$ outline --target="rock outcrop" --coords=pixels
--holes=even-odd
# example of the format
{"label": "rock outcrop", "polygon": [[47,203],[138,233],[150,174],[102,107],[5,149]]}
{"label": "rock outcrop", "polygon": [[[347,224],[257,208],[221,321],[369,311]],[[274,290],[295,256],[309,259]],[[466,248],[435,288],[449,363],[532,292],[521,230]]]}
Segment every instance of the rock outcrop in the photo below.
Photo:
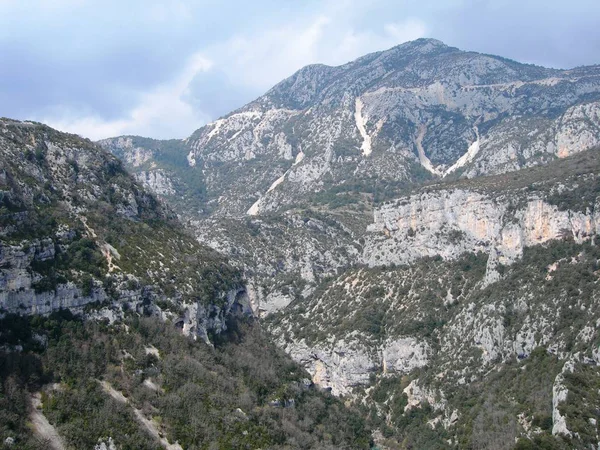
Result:
{"label": "rock outcrop", "polygon": [[549,204],[537,196],[528,196],[517,205],[514,198],[497,198],[477,192],[457,189],[418,194],[386,204],[375,211],[374,223],[367,228],[367,241],[362,257],[364,263],[373,266],[392,264],[407,264],[424,257],[440,256],[445,259],[455,259],[466,252],[490,254],[490,270],[494,270],[492,264],[509,265],[521,256],[525,247],[542,244],[551,240],[572,237],[577,243],[589,239],[600,232],[600,202],[585,212],[559,210],[558,206]]}
{"label": "rock outcrop", "polygon": [[[247,295],[238,272],[229,266],[221,256],[199,244],[185,232],[172,213],[147,192],[126,172],[116,158],[92,143],[76,136],[60,133],[40,124],[2,119],[0,125],[0,307],[1,314],[48,314],[61,308],[95,317],[113,320],[128,310],[155,315],[181,323],[186,333],[205,340],[226,330],[228,320],[237,315],[252,315]],[[143,164],[150,157],[143,150],[135,149],[133,162]],[[154,183],[160,180],[153,171]]]}

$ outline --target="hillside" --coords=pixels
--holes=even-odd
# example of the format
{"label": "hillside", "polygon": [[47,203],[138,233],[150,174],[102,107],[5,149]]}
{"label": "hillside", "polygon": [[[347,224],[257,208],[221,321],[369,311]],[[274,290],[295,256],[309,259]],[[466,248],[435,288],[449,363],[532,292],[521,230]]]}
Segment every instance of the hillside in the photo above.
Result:
{"label": "hillside", "polygon": [[280,346],[309,369],[314,381],[361,404],[373,427],[382,430],[381,442],[400,442],[420,448],[512,448],[517,439],[524,448],[588,448],[598,441],[596,391],[600,381],[597,323],[600,318],[600,254],[597,240],[600,233],[600,150],[594,149],[551,164],[508,174],[422,187],[408,195],[382,205],[376,210],[374,223],[367,228],[360,263],[320,285],[314,293],[266,319]]}
{"label": "hillside", "polygon": [[[223,448],[367,448],[372,436],[378,448],[589,449],[600,443],[598,395],[600,387],[599,285],[600,263],[600,66],[554,70],[454,48],[432,39],[418,39],[337,67],[308,65],[249,104],[197,130],[186,140],[161,141],[129,135],[93,143],[30,123],[3,122],[4,175],[2,272],[6,283],[1,297],[6,313],[48,313],[62,305],[91,318],[108,318],[111,326],[53,316],[24,323],[25,334],[4,334],[9,346],[28,345],[34,353],[35,341],[48,340],[47,350],[32,359],[34,380],[49,371],[57,374],[58,389],[42,388],[44,398],[62,398],[64,364],[51,358],[56,327],[85,358],[95,358],[92,342],[111,342],[106,364],[89,380],[94,396],[101,391],[132,410],[133,420],[160,430],[163,448],[179,443],[192,449],[214,438]],[[62,434],[77,442],[78,436],[51,400],[44,410]],[[171,323],[199,341],[184,340],[167,324]],[[190,391],[205,409],[184,401]],[[204,375],[199,379],[180,360]]]}
{"label": "hillside", "polygon": [[1,119],[0,124],[0,442],[3,448],[46,449],[117,448],[121,449],[267,448],[275,446],[290,448],[369,448],[370,436],[362,418],[313,384],[305,370],[271,344],[254,320],[241,274],[216,252],[200,244],[183,228],[173,213],[131,177],[118,159],[90,141],[56,131],[42,124]]}
{"label": "hillside", "polygon": [[[596,325],[598,318],[598,254],[595,236],[599,230],[599,149],[591,149],[547,164],[505,174],[463,179],[446,179],[404,188],[404,196],[374,204],[366,200],[336,204],[312,202],[306,206],[238,221],[229,218],[197,221],[201,238],[247,265],[247,273],[256,279],[264,271],[260,287],[284,294],[263,307],[271,333],[281,347],[308,370],[314,382],[353,402],[378,432],[378,443],[386,448],[428,448],[512,448],[516,441],[521,448],[587,448],[596,437],[596,411],[578,405],[594,405],[593,391],[599,382]],[[367,217],[368,206],[375,207],[372,219]],[[278,264],[278,271],[269,272],[270,264]]]}
{"label": "hillside", "polygon": [[[144,310],[180,323],[186,332],[208,339],[207,332],[219,332],[220,323],[235,304],[243,309],[248,307],[240,274],[226,264],[226,260],[209,248],[199,245],[179,224],[174,214],[165,208],[127,173],[118,159],[86,140],[58,132],[40,124],[2,120],[0,139],[2,186],[2,244],[1,261],[3,281],[0,305],[6,312],[47,313],[62,307],[81,311],[84,307],[102,309],[101,314],[118,317],[124,309]],[[220,320],[207,319],[213,311]]]}
{"label": "hillside", "polygon": [[247,278],[254,310],[265,314],[281,308],[299,296],[305,297],[327,277],[352,265],[362,252],[363,235],[380,203],[396,198],[420,185],[506,173],[550,162],[598,145],[599,125],[600,72],[597,65],[562,71],[519,63],[501,57],[459,50],[432,39],[422,39],[371,54],[339,67],[318,65],[305,67],[251,103],[203,127],[183,141],[153,141],[137,137],[106,139],[99,144],[125,159],[127,168],[143,183],[171,205],[194,230],[198,240],[228,255]]}

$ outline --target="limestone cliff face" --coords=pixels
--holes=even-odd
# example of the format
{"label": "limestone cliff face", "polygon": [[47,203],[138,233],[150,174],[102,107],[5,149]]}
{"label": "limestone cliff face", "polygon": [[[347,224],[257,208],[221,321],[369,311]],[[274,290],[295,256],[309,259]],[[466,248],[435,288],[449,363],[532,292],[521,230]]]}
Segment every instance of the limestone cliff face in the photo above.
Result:
{"label": "limestone cliff face", "polygon": [[[586,316],[572,336],[572,329],[561,328],[567,297],[584,291],[578,288],[566,294],[561,284],[567,282],[572,267],[590,267],[589,281],[593,286],[597,278],[595,252],[597,236],[600,232],[600,198],[598,188],[598,150],[593,151],[540,168],[514,174],[434,185],[418,189],[415,193],[384,204],[375,209],[373,223],[367,226],[359,259],[365,266],[345,271],[304,300],[293,303],[273,320],[271,328],[281,346],[308,369],[315,382],[330,388],[335,394],[351,395],[370,383],[374,376],[390,376],[414,373],[417,368],[434,368],[436,377],[451,386],[468,383],[473,374],[513,360],[525,360],[538,347],[544,347],[562,360],[573,356],[569,342],[578,342],[589,356],[596,348],[591,344],[598,308],[596,288],[591,287],[572,309],[580,308]],[[586,249],[561,259],[543,248],[562,245],[566,241]],[[451,423],[454,409],[438,408],[445,411],[440,423]],[[533,249],[544,256],[541,260],[522,259]]]}
{"label": "limestone cliff face", "polygon": [[374,211],[374,223],[367,228],[367,241],[362,257],[364,262],[370,266],[377,266],[389,264],[407,264],[424,257],[440,256],[446,259],[453,259],[466,252],[482,252],[492,255],[492,260],[507,266],[521,256],[525,247],[541,244],[551,240],[571,236],[577,243],[588,239],[600,230],[600,202],[597,201],[594,208],[585,212],[562,210],[535,196],[527,196],[516,204],[512,198],[495,197],[477,192],[458,189],[454,190],[417,194],[387,204]]}
{"label": "limestone cliff face", "polygon": [[106,293],[100,289],[91,289],[88,295],[84,295],[81,288],[74,283],[66,281],[51,291],[36,291],[35,286],[43,277],[32,270],[32,264],[52,260],[55,256],[55,245],[52,239],[29,241],[20,245],[4,245],[0,243],[0,267],[2,267],[0,282],[0,307],[6,312],[26,314],[46,314],[62,308],[80,311],[84,305],[94,302],[101,302],[107,299]]}
{"label": "limestone cliff face", "polygon": [[[517,115],[505,118],[500,124],[481,136],[478,155],[464,170],[464,176],[472,178],[477,176],[504,173],[546,162],[556,157],[563,158],[600,144],[600,104],[597,100],[569,107],[559,117],[527,117],[527,115]],[[581,95],[588,93],[591,86],[582,87]]]}
{"label": "limestone cliff face", "polygon": [[45,315],[60,309],[67,309],[75,313],[112,320],[122,316],[126,310],[132,310],[161,317],[172,321],[182,328],[184,334],[210,343],[210,336],[226,332],[228,320],[235,317],[252,316],[253,314],[245,287],[241,284],[226,291],[219,292],[211,302],[189,301],[181,301],[180,294],[168,296],[158,287],[146,285],[134,275],[123,273],[119,270],[107,275],[105,280],[110,280],[110,290],[102,280],[89,278],[87,284],[65,279],[59,281],[50,289],[43,286],[44,276],[36,271],[40,263],[52,263],[56,256],[56,244],[64,247],[70,245],[75,233],[62,230],[60,241],[49,239],[29,241],[18,245],[6,245],[0,242],[0,308],[2,313],[10,313],[30,315],[35,314]]}
{"label": "limestone cliff face", "polygon": [[[183,304],[183,315],[176,319],[176,326],[180,327],[185,335],[204,340],[207,344],[211,342],[211,335],[218,335],[228,330],[228,321],[242,317],[252,317],[254,313],[246,290],[243,286],[239,286],[228,291],[221,293],[218,299],[214,303],[204,305],[197,302]],[[167,314],[167,318],[174,319]]]}
{"label": "limestone cliff face", "polygon": [[126,163],[134,167],[140,167],[153,158],[154,152],[150,149],[136,145],[132,136],[123,136],[123,137],[119,137],[113,140],[104,140],[98,143],[103,146],[111,148],[120,154],[119,155]]}
{"label": "limestone cliff face", "polygon": [[135,178],[145,187],[150,191],[158,195],[165,196],[174,195],[176,192],[172,181],[167,173],[163,170],[146,171],[142,171],[135,174]]}
{"label": "limestone cliff face", "polygon": [[408,374],[413,370],[427,365],[432,351],[428,344],[412,337],[390,338],[378,346],[364,345],[370,339],[360,333],[350,333],[340,339],[333,339],[329,342],[309,345],[303,340],[299,342],[290,342],[280,341],[279,343],[293,359],[301,363],[311,373],[313,382],[325,388],[329,388],[334,395],[345,395],[352,394],[355,388],[369,384],[370,374],[382,372],[389,375]]}
{"label": "limestone cliff face", "polygon": [[[0,314],[47,314],[62,308],[94,317],[103,317],[112,320],[128,310],[155,315],[180,323],[186,333],[205,340],[226,330],[228,320],[235,315],[251,315],[248,298],[238,272],[229,266],[221,256],[199,244],[185,232],[172,213],[147,192],[127,173],[116,158],[92,143],[79,137],[58,132],[40,124],[1,119],[0,128]],[[139,149],[132,149],[132,162],[145,164],[148,155]],[[151,172],[146,182],[166,183],[157,172]]]}
{"label": "limestone cliff face", "polygon": [[[183,197],[185,189],[194,190],[196,185],[192,183],[188,186],[183,186],[180,178],[181,174],[176,173],[177,168],[187,164],[183,140],[170,140],[162,141],[136,136],[122,136],[102,140],[98,142],[101,147],[120,158],[133,176],[149,191],[160,197],[167,198],[171,201]],[[197,185],[201,185],[201,181],[198,181]]]}

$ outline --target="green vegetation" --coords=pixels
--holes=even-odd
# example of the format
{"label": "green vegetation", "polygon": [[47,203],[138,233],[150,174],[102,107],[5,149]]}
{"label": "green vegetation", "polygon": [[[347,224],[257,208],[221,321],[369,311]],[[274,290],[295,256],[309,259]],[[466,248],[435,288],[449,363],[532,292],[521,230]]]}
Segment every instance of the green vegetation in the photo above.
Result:
{"label": "green vegetation", "polygon": [[[63,284],[70,280],[78,282],[81,286],[86,296],[91,295],[92,277],[100,278],[107,272],[107,264],[95,241],[76,234],[70,244],[64,251],[63,246],[53,243],[55,254],[54,258],[42,260],[33,260],[30,267],[33,272],[42,275],[41,279],[33,284],[36,293],[54,291],[59,284]],[[84,274],[75,277],[73,270]]]}
{"label": "green vegetation", "polygon": [[[466,254],[455,262],[444,261],[440,258],[425,258],[410,266],[350,269],[339,276],[319,285],[310,298],[297,300],[285,311],[270,315],[267,321],[269,327],[277,328],[284,322],[289,326],[296,339],[303,339],[312,344],[327,341],[329,335],[343,336],[355,330],[361,332],[366,340],[374,344],[399,336],[414,336],[429,340],[438,335],[438,331],[456,312],[456,308],[446,304],[447,289],[451,285],[457,297],[465,297],[481,279],[485,272],[487,256],[482,254]],[[353,288],[349,289],[347,284],[352,284]]]}
{"label": "green vegetation", "polygon": [[[263,448],[369,448],[370,434],[356,412],[349,410],[336,398],[304,383],[308,374],[268,341],[256,325],[242,323],[215,349],[180,335],[172,326],[153,319],[131,316],[123,324],[85,323],[63,311],[45,318],[8,316],[0,321],[0,347],[19,344],[24,347],[22,352],[0,352],[1,391],[0,440],[15,437],[20,448],[39,448],[26,424],[28,392],[42,390],[43,412],[72,449],[93,448],[99,438],[111,436],[121,449],[154,449],[160,447],[136,420],[133,406],[153,420],[171,442],[178,441],[185,449],[224,448],[230,449]],[[128,399],[128,405],[111,398],[102,388],[98,380],[107,381]],[[148,352],[148,347],[157,349],[158,355]]]}
{"label": "green vegetation", "polygon": [[[499,448],[543,448],[550,449],[589,448],[596,438],[600,416],[597,409],[600,378],[600,370],[592,361],[591,350],[597,347],[600,338],[593,330],[600,315],[598,281],[600,266],[600,246],[594,242],[576,243],[572,238],[526,248],[521,260],[503,268],[502,280],[482,289],[480,284],[486,270],[487,256],[466,254],[454,262],[429,257],[406,267],[359,268],[346,271],[322,285],[307,300],[294,302],[286,312],[272,315],[268,320],[269,329],[285,338],[327,348],[332,339],[344,339],[358,334],[367,352],[377,353],[386,341],[409,336],[428,344],[433,352],[427,365],[404,374],[373,372],[369,386],[355,390],[361,400],[356,402],[370,427],[381,432],[384,445],[390,448]],[[559,405],[569,430],[578,434],[573,439],[552,436],[552,388],[566,361],[555,356],[561,352],[579,355],[573,373],[566,371],[564,384],[568,392],[567,401]],[[443,395],[444,410],[439,410],[425,402],[406,411],[407,399],[404,390],[413,379],[440,401]],[[501,324],[502,332],[493,342],[498,354],[484,361],[484,350],[476,330],[491,330]],[[533,347],[525,346],[524,329],[535,333]],[[455,410],[457,422],[444,425]],[[579,333],[586,329],[591,333],[587,339]]]}
{"label": "green vegetation", "polygon": [[567,400],[559,408],[561,415],[566,416],[568,425],[570,431],[577,434],[583,444],[588,446],[597,445],[598,428],[597,424],[600,420],[600,412],[597,405],[600,404],[600,373],[597,367],[593,365],[578,363],[575,367],[573,372],[568,371],[564,374],[565,382],[564,384],[568,391]]}
{"label": "green vegetation", "polygon": [[583,213],[594,209],[597,200],[600,196],[600,177],[593,178],[588,176],[588,179],[583,178],[580,183],[573,189],[566,189],[561,192],[555,192],[548,196],[546,200],[548,203],[556,205],[560,210],[566,210],[579,211]]}

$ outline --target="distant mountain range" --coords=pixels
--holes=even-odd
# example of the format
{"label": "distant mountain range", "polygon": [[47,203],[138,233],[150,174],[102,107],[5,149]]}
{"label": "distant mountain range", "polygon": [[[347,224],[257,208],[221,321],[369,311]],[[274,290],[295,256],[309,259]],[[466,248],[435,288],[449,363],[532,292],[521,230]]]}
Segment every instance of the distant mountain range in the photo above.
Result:
{"label": "distant mountain range", "polygon": [[[467,177],[503,173],[546,162],[584,150],[598,143],[600,86],[600,66],[558,70],[523,64],[500,57],[459,50],[432,39],[419,39],[385,51],[371,54],[339,67],[315,65],[305,67],[253,102],[196,131],[180,145],[187,153],[187,164],[174,171],[165,170],[158,162],[153,170],[139,158],[127,157],[140,172],[158,171],[156,175],[140,174],[150,183],[177,183],[182,171],[196,170],[196,181],[203,179],[204,210],[220,217],[231,217],[277,210],[322,191],[369,190],[377,183],[386,186],[441,177]],[[101,144],[117,152],[145,154],[149,163],[153,154],[161,154],[160,144],[130,138],[105,140]]]}

